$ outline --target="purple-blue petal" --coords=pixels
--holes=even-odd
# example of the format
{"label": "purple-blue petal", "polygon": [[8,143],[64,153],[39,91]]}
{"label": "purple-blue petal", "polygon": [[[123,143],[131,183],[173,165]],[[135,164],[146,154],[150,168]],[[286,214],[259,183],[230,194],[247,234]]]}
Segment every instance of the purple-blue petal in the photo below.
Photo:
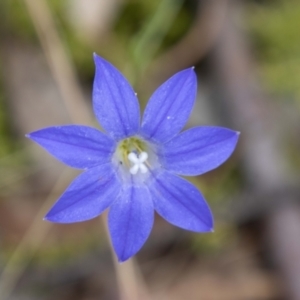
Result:
{"label": "purple-blue petal", "polygon": [[65,126],[58,126],[45,128],[28,134],[27,137],[33,140],[55,157],[62,162],[72,167],[81,169],[90,168],[110,161],[113,152],[115,148],[115,142],[110,138],[98,130],[87,126],[71,125]]}
{"label": "purple-blue petal", "polygon": [[47,220],[58,223],[68,223],[79,222],[91,219],[98,216],[114,202],[119,195],[121,189],[121,185],[115,174],[115,171],[110,164],[105,164],[100,166],[90,169],[81,174],[75,179],[50,210],[44,218]]}
{"label": "purple-blue petal", "polygon": [[213,230],[213,218],[210,209],[201,193],[190,183],[184,179],[181,178],[166,171],[162,171],[159,173],[154,175],[149,187],[152,197],[154,203],[154,207],[158,214],[170,223],[181,228],[197,232],[208,232]]}
{"label": "purple-blue petal", "polygon": [[160,153],[160,159],[163,166],[167,169],[181,175],[193,176],[202,174],[216,168],[227,160],[234,150],[238,141],[239,133],[232,130],[220,127],[202,126],[204,127],[196,127],[185,131],[164,145]]}
{"label": "purple-blue petal", "polygon": [[108,219],[110,232],[113,246],[120,262],[122,262],[128,259],[137,253],[146,241],[152,229],[154,218],[154,214],[153,203],[149,192],[146,186],[140,185],[125,185],[119,199],[111,206]]}
{"label": "purple-blue petal", "polygon": [[96,69],[93,90],[93,105],[95,114],[99,122],[106,131],[114,138],[118,140],[136,134],[139,127],[140,117],[139,104],[135,93],[125,77],[111,64],[102,58],[95,54],[94,53],[94,58]]}
{"label": "purple-blue petal", "polygon": [[192,67],[177,73],[159,87],[151,97],[146,107],[143,117],[141,128],[141,132],[144,137],[149,140],[149,139],[157,143],[165,143],[179,133],[186,123],[189,117],[193,107],[197,90],[197,82],[195,73]]}

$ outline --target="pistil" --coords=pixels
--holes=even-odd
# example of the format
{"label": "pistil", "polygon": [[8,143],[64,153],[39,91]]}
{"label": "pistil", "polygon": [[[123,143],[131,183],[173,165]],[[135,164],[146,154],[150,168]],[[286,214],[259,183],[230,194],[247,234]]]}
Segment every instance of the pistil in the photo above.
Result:
{"label": "pistil", "polygon": [[139,169],[142,174],[147,173],[148,169],[146,165],[146,162],[148,158],[148,153],[143,151],[138,155],[134,152],[129,153],[128,156],[128,160],[132,163],[132,167],[129,170],[132,175],[138,174]]}

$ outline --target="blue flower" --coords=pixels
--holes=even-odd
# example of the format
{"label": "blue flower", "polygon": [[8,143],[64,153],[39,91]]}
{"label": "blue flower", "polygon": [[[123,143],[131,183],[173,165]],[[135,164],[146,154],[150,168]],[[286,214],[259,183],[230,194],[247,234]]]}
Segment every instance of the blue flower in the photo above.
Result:
{"label": "blue flower", "polygon": [[181,228],[197,232],[210,232],[213,228],[213,220],[211,212],[201,193],[190,183],[177,175],[193,176],[199,175],[214,169],[227,160],[236,146],[239,133],[225,128],[208,126],[193,128],[180,133],[191,113],[195,101],[197,85],[196,77],[193,68],[186,69],[174,75],[156,90],[148,102],[140,125],[140,114],[139,105],[136,95],[128,82],[116,68],[99,56],[94,55],[96,71],[93,89],[93,106],[96,117],[106,133],[87,126],[77,125],[57,126],[46,128],[31,133],[27,136],[44,148],[57,159],[71,167],[85,170],[71,184],[46,215],[45,219],[56,223],[68,223],[84,221],[96,217],[109,207],[108,221],[112,243],[119,260],[123,262],[138,252],[147,239],[152,229],[154,218],[154,211],[170,223]]}

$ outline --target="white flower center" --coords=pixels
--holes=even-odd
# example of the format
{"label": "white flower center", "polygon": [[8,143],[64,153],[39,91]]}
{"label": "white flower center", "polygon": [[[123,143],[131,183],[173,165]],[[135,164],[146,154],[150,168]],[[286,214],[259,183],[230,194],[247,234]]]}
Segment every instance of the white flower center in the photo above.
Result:
{"label": "white flower center", "polygon": [[137,174],[140,169],[141,173],[147,173],[148,169],[145,163],[148,158],[148,153],[146,152],[141,152],[139,156],[134,152],[132,152],[128,154],[128,158],[129,160],[132,164],[132,166],[129,171],[133,175]]}

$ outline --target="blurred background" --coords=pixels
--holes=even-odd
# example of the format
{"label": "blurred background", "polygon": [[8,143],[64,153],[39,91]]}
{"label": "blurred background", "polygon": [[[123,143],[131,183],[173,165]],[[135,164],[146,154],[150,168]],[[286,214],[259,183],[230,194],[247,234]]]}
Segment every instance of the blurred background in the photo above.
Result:
{"label": "blurred background", "polygon": [[[48,300],[52,299],[73,300],[115,299],[130,300],[170,299],[233,300],[300,300],[300,212],[299,208],[300,130],[300,2],[296,0],[109,0],[1,0],[0,9],[0,300]],[[91,97],[94,68],[92,57],[93,51],[112,62],[131,82],[138,94],[142,109],[155,88],[174,73],[194,65],[199,81],[197,103],[187,126],[208,125],[225,126],[241,132],[239,144],[233,156],[218,169],[190,180],[202,191],[212,208],[215,218],[215,232],[211,234],[196,234],[173,227],[157,216],[151,236],[135,258],[123,264],[116,263],[106,232],[106,215],[84,223],[66,225],[52,224],[41,219],[78,172],[63,165],[25,138],[26,133],[48,126],[62,124],[81,124],[97,126],[91,109]]]}

